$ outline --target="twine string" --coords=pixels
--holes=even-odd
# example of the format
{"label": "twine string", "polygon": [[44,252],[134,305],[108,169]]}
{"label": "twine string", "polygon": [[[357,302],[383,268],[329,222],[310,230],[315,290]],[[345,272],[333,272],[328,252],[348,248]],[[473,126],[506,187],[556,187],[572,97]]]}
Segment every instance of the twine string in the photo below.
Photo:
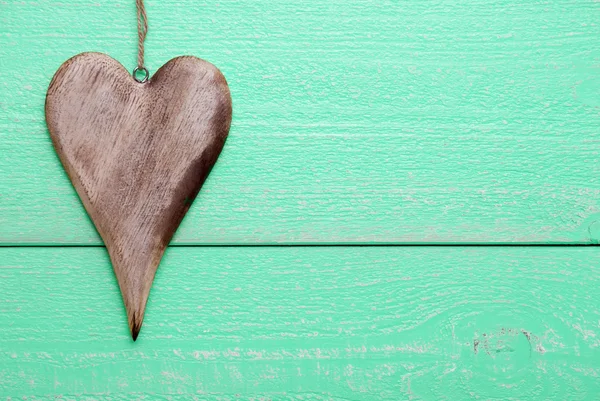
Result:
{"label": "twine string", "polygon": [[146,13],[143,0],[136,0],[137,14],[138,36],[138,52],[137,67],[141,70],[145,69],[144,64],[144,42],[147,34],[148,28],[147,16]]}

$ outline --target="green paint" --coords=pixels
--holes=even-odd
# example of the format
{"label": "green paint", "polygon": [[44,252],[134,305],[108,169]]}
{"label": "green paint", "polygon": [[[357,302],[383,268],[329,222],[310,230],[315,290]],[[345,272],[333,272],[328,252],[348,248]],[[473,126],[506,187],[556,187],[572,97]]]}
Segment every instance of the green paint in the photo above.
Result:
{"label": "green paint", "polygon": [[[598,90],[600,51],[600,7],[593,0],[521,1],[369,1],[325,0],[217,1],[175,0],[167,2],[147,0],[151,28],[147,42],[147,64],[152,72],[173,56],[192,53],[219,65],[230,82],[234,104],[233,128],[221,158],[174,240],[177,244],[515,242],[590,243],[589,225],[600,218],[600,176]],[[55,155],[44,123],[43,110],[45,91],[53,74],[62,62],[80,51],[105,51],[133,70],[136,54],[134,0],[0,1],[0,244],[101,244]]]}
{"label": "green paint", "polygon": [[598,312],[600,276],[597,262],[600,250],[595,247],[568,248],[486,247],[211,247],[169,248],[156,277],[141,335],[136,344],[130,340],[119,292],[104,248],[3,248],[0,252],[0,398],[26,399],[102,399],[106,400],[155,399],[159,393],[166,399],[294,399],[372,400],[427,399],[580,400],[594,398],[600,391],[600,365]]}
{"label": "green paint", "polygon": [[[120,295],[104,248],[84,246],[102,244],[53,152],[43,117],[44,96],[51,77],[64,60],[82,51],[104,51],[133,69],[137,50],[133,0],[0,0],[0,247],[0,263],[0,400],[134,400],[139,399],[280,400],[588,400],[600,394],[598,247],[171,247],[159,268],[140,339],[131,343]],[[174,56],[193,53],[221,67],[230,84],[234,103],[234,122],[224,152],[173,241],[184,245],[239,244],[600,243],[600,110],[600,7],[593,0],[519,1],[289,0],[253,1],[146,0],[150,23],[146,57],[151,72]],[[46,249],[23,245],[57,245]]]}

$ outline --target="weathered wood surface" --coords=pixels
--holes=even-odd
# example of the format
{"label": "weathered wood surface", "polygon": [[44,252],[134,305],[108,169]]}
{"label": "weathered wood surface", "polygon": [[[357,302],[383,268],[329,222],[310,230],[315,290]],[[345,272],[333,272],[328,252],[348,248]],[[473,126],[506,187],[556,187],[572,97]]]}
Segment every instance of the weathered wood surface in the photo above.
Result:
{"label": "weathered wood surface", "polygon": [[189,56],[174,58],[164,65],[145,83],[138,83],[119,62],[102,53],[83,53],[66,61],[55,74],[48,90],[45,107],[46,121],[56,151],[64,167],[107,249],[122,292],[132,336],[135,342],[142,325],[145,307],[154,276],[166,248],[220,154],[230,128],[232,110],[230,93],[225,78],[215,66],[203,60]]}
{"label": "weathered wood surface", "polygon": [[417,399],[590,400],[600,394],[599,248],[451,247],[214,247],[168,248],[156,277],[146,315],[144,331],[136,343],[131,342],[117,285],[104,248],[0,248],[0,399],[49,399],[106,400],[156,399],[186,400],[193,399],[386,400]]}
{"label": "weathered wood surface", "polygon": [[[170,57],[191,53],[217,64],[228,78],[233,95],[234,119],[227,147],[173,241],[178,244],[477,242],[596,242],[600,237],[600,132],[598,56],[600,49],[600,7],[592,0],[558,0],[550,2],[496,1],[359,1],[226,1],[199,3],[194,0],[148,1],[152,29],[146,43],[148,65],[152,73]],[[44,93],[53,73],[64,60],[82,51],[104,51],[133,69],[136,51],[134,2],[129,0],[0,1],[0,244],[101,244],[100,240],[52,150],[43,119]]]}

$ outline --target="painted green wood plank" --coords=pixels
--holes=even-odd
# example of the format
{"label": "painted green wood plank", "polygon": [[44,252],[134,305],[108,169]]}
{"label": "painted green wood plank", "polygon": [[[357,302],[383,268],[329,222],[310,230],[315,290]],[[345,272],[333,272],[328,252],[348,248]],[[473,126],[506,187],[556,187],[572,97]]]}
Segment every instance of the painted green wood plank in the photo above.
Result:
{"label": "painted green wood plank", "polygon": [[[151,28],[147,43],[147,61],[152,72],[173,55],[196,54],[220,66],[230,82],[235,110],[232,131],[221,159],[174,241],[180,244],[292,243],[525,242],[598,242],[594,222],[600,221],[600,152],[600,74],[600,8],[595,1],[381,1],[311,0],[294,3],[286,0],[250,1],[147,0]],[[132,69],[136,58],[134,0],[0,1],[0,244],[97,244],[101,243],[54,155],[43,119],[44,94],[53,73],[65,59],[81,51],[106,51]]]}
{"label": "painted green wood plank", "polygon": [[440,399],[577,400],[594,398],[600,391],[599,248],[462,247],[170,247],[155,280],[141,336],[135,344],[130,339],[117,286],[103,247],[39,248],[0,248],[0,398],[27,399],[129,400],[134,399],[273,399],[306,400]]}

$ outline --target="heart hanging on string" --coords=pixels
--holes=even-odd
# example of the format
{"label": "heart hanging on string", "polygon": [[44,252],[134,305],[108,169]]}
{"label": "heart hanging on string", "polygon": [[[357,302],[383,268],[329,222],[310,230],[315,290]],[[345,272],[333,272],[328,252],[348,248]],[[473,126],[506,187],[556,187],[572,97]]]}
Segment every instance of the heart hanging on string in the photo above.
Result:
{"label": "heart hanging on string", "polygon": [[192,56],[178,57],[169,61],[150,78],[144,63],[144,41],[147,30],[146,17],[142,0],[137,0],[139,44],[137,67],[132,75],[117,61],[102,53],[82,53],[66,61],[55,74],[48,89],[45,108],[47,125],[56,151],[81,200],[106,246],[122,293],[132,337],[135,342],[141,328],[146,304],[155,273],[166,248],[221,152],[230,128],[232,108],[230,94],[225,78],[217,68],[208,62]]}

